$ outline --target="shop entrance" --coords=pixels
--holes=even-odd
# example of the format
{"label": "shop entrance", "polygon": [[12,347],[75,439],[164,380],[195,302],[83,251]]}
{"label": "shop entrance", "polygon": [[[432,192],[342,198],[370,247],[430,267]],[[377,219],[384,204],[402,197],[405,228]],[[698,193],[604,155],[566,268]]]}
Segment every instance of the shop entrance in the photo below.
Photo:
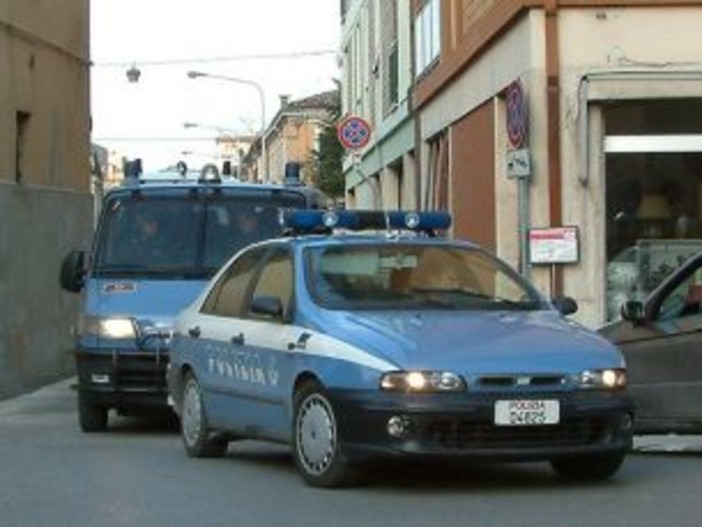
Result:
{"label": "shop entrance", "polygon": [[702,249],[702,99],[670,99],[662,100],[617,101],[602,106],[605,124],[606,224],[607,291],[607,320],[618,318],[621,304],[628,299],[643,299],[667,276],[688,258]]}

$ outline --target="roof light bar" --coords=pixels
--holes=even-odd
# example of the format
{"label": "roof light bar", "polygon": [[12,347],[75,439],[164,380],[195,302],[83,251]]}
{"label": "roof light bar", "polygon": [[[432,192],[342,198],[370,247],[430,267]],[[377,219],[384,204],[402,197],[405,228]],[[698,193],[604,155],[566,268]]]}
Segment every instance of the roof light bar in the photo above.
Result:
{"label": "roof light bar", "polygon": [[282,212],[281,223],[284,228],[299,233],[321,233],[328,232],[333,229],[360,230],[401,230],[424,231],[444,230],[449,228],[451,224],[451,216],[446,212],[441,211],[427,212],[393,211],[361,210],[340,210],[334,211],[312,210],[288,210]]}

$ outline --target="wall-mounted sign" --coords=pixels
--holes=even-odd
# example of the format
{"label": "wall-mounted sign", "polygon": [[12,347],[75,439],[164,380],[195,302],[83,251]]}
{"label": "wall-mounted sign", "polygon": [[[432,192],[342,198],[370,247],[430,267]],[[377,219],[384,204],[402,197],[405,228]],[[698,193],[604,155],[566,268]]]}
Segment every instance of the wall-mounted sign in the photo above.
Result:
{"label": "wall-mounted sign", "polygon": [[369,142],[371,135],[371,131],[370,126],[367,121],[360,117],[356,116],[347,116],[340,121],[337,126],[337,133],[339,140],[344,147],[348,149],[358,149],[363,148]]}
{"label": "wall-mounted sign", "polygon": [[542,228],[533,228],[529,230],[529,260],[531,264],[558,264],[577,263],[579,260],[579,237],[578,228],[574,226],[566,226],[562,227]]}
{"label": "wall-mounted sign", "polygon": [[510,145],[515,149],[522,149],[528,142],[528,106],[525,93],[519,80],[515,80],[507,87],[506,93],[507,132]]}
{"label": "wall-mounted sign", "polygon": [[506,159],[507,167],[507,176],[510,178],[523,178],[531,175],[531,168],[529,150],[525,148],[523,149],[507,151]]}

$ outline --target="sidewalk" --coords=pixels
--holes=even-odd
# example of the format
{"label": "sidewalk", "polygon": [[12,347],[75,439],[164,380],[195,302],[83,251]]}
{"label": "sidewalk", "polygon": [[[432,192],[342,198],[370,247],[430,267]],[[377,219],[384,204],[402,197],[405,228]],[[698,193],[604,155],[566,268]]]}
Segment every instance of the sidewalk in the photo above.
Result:
{"label": "sidewalk", "polygon": [[634,439],[634,453],[702,453],[702,436],[698,435],[684,435],[668,434],[666,435],[654,435],[636,436]]}

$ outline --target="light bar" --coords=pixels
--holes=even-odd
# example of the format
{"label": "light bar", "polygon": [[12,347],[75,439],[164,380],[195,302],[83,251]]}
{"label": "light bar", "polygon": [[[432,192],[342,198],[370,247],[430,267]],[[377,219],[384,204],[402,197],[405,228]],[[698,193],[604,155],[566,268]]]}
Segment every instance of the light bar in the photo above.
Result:
{"label": "light bar", "polygon": [[360,230],[402,230],[423,231],[444,230],[449,228],[451,224],[451,216],[446,212],[439,211],[429,212],[360,210],[285,210],[281,216],[281,223],[284,229],[288,229],[299,233],[321,233],[328,232],[333,229]]}

